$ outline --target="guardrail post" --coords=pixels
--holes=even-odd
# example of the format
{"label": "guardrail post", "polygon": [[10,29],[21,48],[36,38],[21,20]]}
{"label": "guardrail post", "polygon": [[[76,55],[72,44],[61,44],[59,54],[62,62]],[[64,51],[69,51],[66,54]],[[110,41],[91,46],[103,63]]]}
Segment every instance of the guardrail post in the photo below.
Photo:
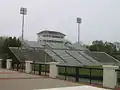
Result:
{"label": "guardrail post", "polygon": [[34,61],[25,61],[25,71],[26,73],[30,73],[32,70],[31,63]]}
{"label": "guardrail post", "polygon": [[103,65],[103,86],[106,87],[111,88],[115,88],[117,84],[117,72],[114,70],[120,68],[118,66],[108,65]]}
{"label": "guardrail post", "polygon": [[7,64],[6,62],[7,66],[6,64],[7,68],[7,69],[11,69],[11,65],[12,61],[11,59],[7,59]]}
{"label": "guardrail post", "polygon": [[49,77],[54,78],[56,78],[58,75],[58,69],[57,64],[59,63],[55,62],[50,62],[49,65],[50,63],[49,73]]}

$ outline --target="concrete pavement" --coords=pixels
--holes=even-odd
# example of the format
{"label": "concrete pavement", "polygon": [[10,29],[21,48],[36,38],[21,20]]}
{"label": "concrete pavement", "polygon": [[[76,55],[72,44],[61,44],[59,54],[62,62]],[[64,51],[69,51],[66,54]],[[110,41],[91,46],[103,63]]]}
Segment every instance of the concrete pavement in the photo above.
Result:
{"label": "concrete pavement", "polygon": [[2,70],[1,68],[0,73],[0,90],[27,90],[42,89],[53,88],[60,87],[64,87],[75,86],[79,86],[80,84],[75,83],[62,80],[54,79],[49,78],[35,75],[28,74],[16,72],[17,71]]}

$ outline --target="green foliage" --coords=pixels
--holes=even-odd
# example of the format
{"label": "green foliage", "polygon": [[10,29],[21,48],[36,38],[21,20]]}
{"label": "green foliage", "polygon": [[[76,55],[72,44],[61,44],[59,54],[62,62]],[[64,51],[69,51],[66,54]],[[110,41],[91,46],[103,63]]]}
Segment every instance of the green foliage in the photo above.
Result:
{"label": "green foliage", "polygon": [[3,59],[10,58],[12,57],[12,54],[10,50],[9,51],[9,47],[20,47],[21,46],[21,42],[19,41],[20,40],[15,37],[0,37],[0,56],[1,54]]}
{"label": "green foliage", "polygon": [[2,52],[2,48],[4,43],[6,39],[6,37],[0,37],[0,55]]}
{"label": "green foliage", "polygon": [[97,41],[93,41],[92,43],[93,44],[86,47],[91,51],[97,51],[104,52],[110,55],[119,60],[120,60],[120,51],[118,51],[117,52],[116,47],[113,43],[109,42],[103,42],[101,39],[100,41],[96,40]]}
{"label": "green foliage", "polygon": [[116,47],[113,43],[109,42],[103,42],[101,39],[100,41],[96,40],[97,41],[93,41],[92,43],[93,44],[87,47],[92,51],[96,51],[105,52],[109,54],[115,53],[116,51]]}

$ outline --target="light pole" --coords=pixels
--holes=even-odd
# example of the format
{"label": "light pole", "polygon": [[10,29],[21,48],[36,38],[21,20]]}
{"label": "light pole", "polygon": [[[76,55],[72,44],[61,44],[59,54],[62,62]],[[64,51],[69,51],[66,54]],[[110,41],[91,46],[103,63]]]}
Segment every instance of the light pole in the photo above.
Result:
{"label": "light pole", "polygon": [[27,8],[25,8],[21,7],[20,10],[20,14],[22,14],[22,42],[24,38],[24,15],[28,14],[27,13]]}
{"label": "light pole", "polygon": [[77,17],[78,29],[78,45],[80,42],[80,26],[82,19],[78,17]]}

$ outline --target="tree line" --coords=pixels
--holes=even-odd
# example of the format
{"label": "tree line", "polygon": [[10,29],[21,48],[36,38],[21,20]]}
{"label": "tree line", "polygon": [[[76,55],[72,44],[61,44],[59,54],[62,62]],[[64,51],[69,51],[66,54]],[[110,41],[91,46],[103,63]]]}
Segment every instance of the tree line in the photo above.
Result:
{"label": "tree line", "polygon": [[3,58],[11,58],[12,57],[11,54],[11,50],[10,52],[9,47],[21,47],[21,43],[19,39],[15,37],[0,37],[0,57]]}
{"label": "tree line", "polygon": [[93,41],[92,44],[87,46],[88,47],[90,51],[96,51],[105,52],[109,54],[115,53],[119,51],[116,50],[116,45],[112,44],[114,43],[109,42],[105,41],[107,42],[103,42],[101,39],[100,41],[96,40],[97,41]]}
{"label": "tree line", "polygon": [[102,40],[95,40],[97,41],[93,41],[91,45],[86,45],[89,50],[91,51],[95,51],[104,52],[114,57],[115,58],[120,60],[120,50],[118,50],[116,49],[116,45],[113,43],[105,41],[107,42],[103,42]]}

